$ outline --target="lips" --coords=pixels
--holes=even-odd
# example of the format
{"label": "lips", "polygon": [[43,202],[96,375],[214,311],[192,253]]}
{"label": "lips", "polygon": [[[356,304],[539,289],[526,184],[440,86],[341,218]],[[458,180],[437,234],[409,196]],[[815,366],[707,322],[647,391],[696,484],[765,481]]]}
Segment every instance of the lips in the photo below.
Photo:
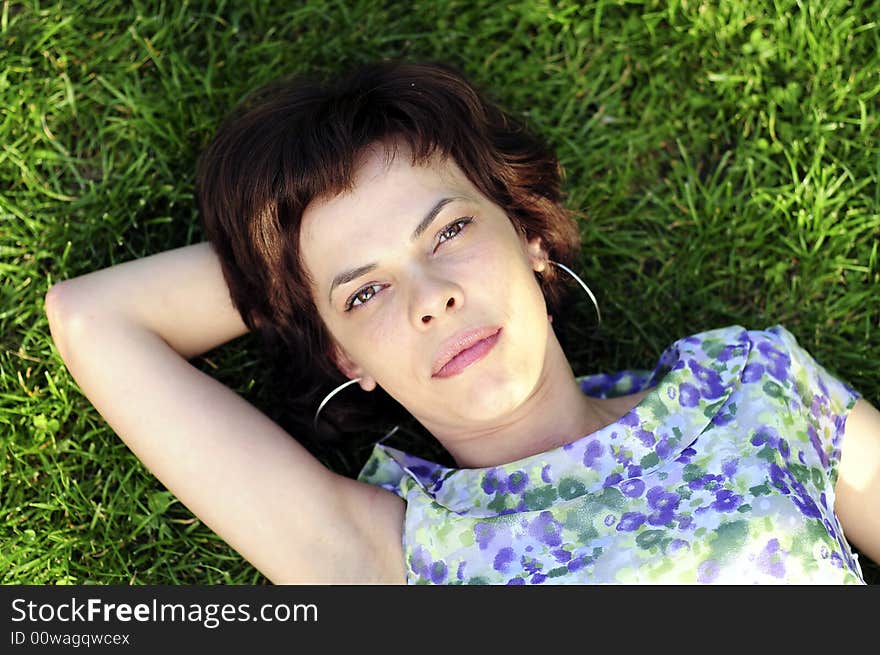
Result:
{"label": "lips", "polygon": [[434,359],[432,367],[432,377],[439,378],[449,377],[458,374],[467,367],[483,358],[494,346],[497,342],[501,332],[501,327],[486,326],[481,328],[466,330],[455,335],[442,344]]}

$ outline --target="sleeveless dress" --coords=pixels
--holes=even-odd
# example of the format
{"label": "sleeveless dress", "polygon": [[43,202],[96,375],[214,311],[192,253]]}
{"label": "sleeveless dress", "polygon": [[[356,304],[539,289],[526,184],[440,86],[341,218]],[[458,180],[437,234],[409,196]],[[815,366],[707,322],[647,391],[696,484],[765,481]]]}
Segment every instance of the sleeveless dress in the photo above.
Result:
{"label": "sleeveless dress", "polygon": [[469,469],[448,468],[379,443],[357,478],[390,490],[407,501],[403,538],[407,582],[411,584],[467,584],[754,583],[865,584],[856,555],[851,551],[834,511],[834,492],[846,416],[861,394],[827,372],[782,325],[751,331],[736,325],[681,338],[664,351],[654,369],[578,377],[583,393],[602,399],[651,389],[641,402],[616,422],[566,445],[500,466]]}

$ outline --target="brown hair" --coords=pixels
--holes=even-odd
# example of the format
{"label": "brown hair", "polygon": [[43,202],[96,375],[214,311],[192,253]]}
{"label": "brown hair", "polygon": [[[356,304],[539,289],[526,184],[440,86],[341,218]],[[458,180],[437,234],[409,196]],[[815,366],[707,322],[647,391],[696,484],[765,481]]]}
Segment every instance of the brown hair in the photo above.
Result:
{"label": "brown hair", "polygon": [[[527,237],[539,236],[551,259],[573,266],[579,252],[579,232],[569,212],[563,207],[560,188],[561,168],[555,155],[523,126],[488,100],[452,66],[436,63],[381,62],[365,65],[330,83],[306,76],[282,79],[255,92],[230,114],[200,158],[197,175],[197,198],[205,236],[215,247],[233,302],[247,325],[284,366],[289,376],[287,391],[302,402],[302,430],[314,412],[318,392],[343,380],[330,355],[331,338],[313,303],[299,248],[301,218],[309,202],[351,190],[357,159],[369,145],[399,140],[409,146],[415,166],[436,154],[452,157],[475,187],[505,211],[516,228]],[[552,265],[539,278],[551,314],[558,310],[562,289]]]}

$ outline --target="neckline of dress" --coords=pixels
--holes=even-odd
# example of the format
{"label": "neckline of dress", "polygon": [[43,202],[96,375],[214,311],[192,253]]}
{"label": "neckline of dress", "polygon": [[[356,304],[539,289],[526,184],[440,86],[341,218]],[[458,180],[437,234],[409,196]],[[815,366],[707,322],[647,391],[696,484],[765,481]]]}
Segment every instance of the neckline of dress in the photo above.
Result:
{"label": "neckline of dress", "polygon": [[[515,475],[525,475],[527,487],[535,490],[549,483],[543,473],[550,465],[557,480],[575,475],[588,482],[582,486],[584,493],[595,492],[633,477],[644,477],[686,449],[711,424],[715,414],[726,401],[739,377],[750,348],[745,328],[734,325],[679,339],[662,352],[653,370],[626,370],[611,374],[598,373],[577,378],[583,392],[600,398],[623,396],[649,388],[648,393],[618,420],[576,440],[508,463],[479,468],[450,468],[382,444],[377,444],[371,457],[384,456],[395,461],[411,479],[437,502],[454,512],[491,516],[473,505],[472,492],[474,488],[502,490],[506,488],[503,481]],[[725,352],[727,365],[719,372],[701,365],[699,361],[711,356],[703,350],[705,342],[712,340],[711,353]],[[620,461],[622,452],[633,463],[623,473],[608,475],[597,462]],[[701,382],[712,387],[712,392],[698,398],[693,406],[678,397],[682,390],[696,389]]]}

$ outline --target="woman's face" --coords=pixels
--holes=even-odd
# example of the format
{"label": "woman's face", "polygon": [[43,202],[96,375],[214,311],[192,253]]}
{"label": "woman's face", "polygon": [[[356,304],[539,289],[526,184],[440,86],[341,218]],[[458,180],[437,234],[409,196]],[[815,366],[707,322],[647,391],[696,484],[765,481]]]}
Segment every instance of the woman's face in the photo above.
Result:
{"label": "woman's face", "polygon": [[302,217],[301,240],[303,263],[311,278],[314,301],[338,348],[337,365],[350,378],[361,377],[364,390],[380,385],[432,432],[496,426],[537,389],[544,371],[548,340],[551,335],[544,299],[533,272],[544,268],[546,260],[538,238],[529,242],[517,232],[505,213],[480,193],[451,159],[434,159],[429,166],[411,166],[409,151],[403,147],[389,165],[382,148],[370,149],[360,163],[352,191],[310,204]]}

